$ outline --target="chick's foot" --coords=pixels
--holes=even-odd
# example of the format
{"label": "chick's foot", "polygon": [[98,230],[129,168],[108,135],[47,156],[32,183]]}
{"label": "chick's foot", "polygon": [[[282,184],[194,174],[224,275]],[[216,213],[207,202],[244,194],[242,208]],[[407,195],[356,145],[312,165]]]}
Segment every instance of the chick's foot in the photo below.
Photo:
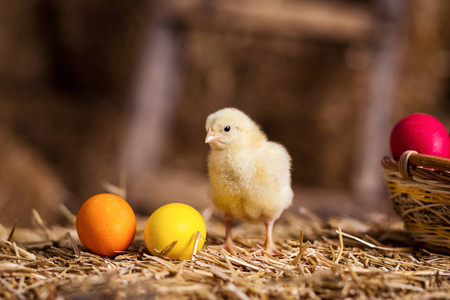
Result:
{"label": "chick's foot", "polygon": [[273,245],[267,246],[267,244],[264,248],[264,251],[262,248],[253,252],[252,253],[252,254],[257,255],[265,255],[263,254],[274,256],[280,256],[284,254],[279,250],[278,250],[276,246],[272,244]]}
{"label": "chick's foot", "polygon": [[218,250],[220,249],[224,249],[230,253],[232,255],[236,256],[237,254],[236,250],[234,248],[234,243],[226,242],[224,244],[220,245],[215,245],[209,246],[210,248]]}

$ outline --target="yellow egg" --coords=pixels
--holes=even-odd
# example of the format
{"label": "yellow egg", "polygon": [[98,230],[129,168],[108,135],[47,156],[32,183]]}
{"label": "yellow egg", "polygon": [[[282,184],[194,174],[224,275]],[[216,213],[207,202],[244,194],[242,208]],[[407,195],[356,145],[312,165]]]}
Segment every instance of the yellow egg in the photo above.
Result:
{"label": "yellow egg", "polygon": [[206,225],[200,213],[191,206],[181,203],[170,203],[159,208],[149,217],[144,230],[144,237],[145,243],[149,251],[154,255],[163,252],[164,255],[174,260],[191,258],[193,253],[195,237],[197,230],[201,233],[202,237],[200,237],[197,247],[197,252],[203,247],[206,236]]}

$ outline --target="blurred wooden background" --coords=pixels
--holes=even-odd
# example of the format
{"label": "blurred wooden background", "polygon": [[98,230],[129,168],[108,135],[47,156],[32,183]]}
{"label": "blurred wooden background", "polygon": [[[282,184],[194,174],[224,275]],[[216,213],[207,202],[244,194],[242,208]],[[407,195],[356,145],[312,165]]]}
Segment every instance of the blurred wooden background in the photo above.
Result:
{"label": "blurred wooden background", "polygon": [[58,203],[64,203],[74,214],[87,198],[104,190],[105,181],[118,185],[122,173],[126,174],[128,199],[137,213],[147,214],[167,202],[186,202],[200,209],[208,205],[206,160],[208,148],[204,143],[204,122],[208,114],[223,107],[232,106],[242,109],[261,125],[270,138],[285,145],[293,158],[293,182],[296,194],[293,212],[301,205],[322,215],[337,214],[360,214],[372,210],[389,211],[389,204],[382,180],[379,162],[384,155],[389,155],[389,133],[394,123],[406,114],[419,111],[436,115],[450,128],[450,63],[450,2],[443,0],[291,1],[143,1],[76,1],[32,0],[28,1],[3,1],[0,15],[0,224],[9,225],[16,219],[20,226],[29,226],[33,207],[49,222],[60,221],[61,215],[56,209]]}

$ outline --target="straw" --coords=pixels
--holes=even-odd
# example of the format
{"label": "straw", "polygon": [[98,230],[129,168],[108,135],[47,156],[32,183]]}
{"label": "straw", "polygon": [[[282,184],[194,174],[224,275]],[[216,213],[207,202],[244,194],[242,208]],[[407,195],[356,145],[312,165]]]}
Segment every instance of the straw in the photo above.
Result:
{"label": "straw", "polygon": [[[212,216],[207,220],[208,238],[205,245],[192,259],[185,261],[175,261],[163,256],[153,256],[143,246],[143,229],[138,228],[136,237],[130,248],[113,259],[89,253],[78,240],[73,224],[66,226],[43,227],[39,224],[36,229],[16,228],[11,241],[6,240],[11,228],[0,234],[0,260],[0,296],[8,299],[63,298],[166,299],[330,299],[370,298],[375,299],[445,299],[450,292],[450,256],[426,250],[416,249],[377,238],[397,232],[398,223],[391,224],[366,217],[355,222],[364,223],[366,228],[371,228],[370,239],[366,231],[352,231],[352,218],[345,218],[342,227],[333,227],[302,207],[300,215],[284,214],[275,227],[275,242],[284,255],[274,256],[255,254],[264,238],[264,225],[239,223],[233,229],[238,255],[234,256],[223,250],[213,250],[210,241],[223,241],[223,225],[221,219]],[[138,227],[145,225],[145,218],[138,216]],[[53,237],[53,241],[48,242],[48,236]]]}

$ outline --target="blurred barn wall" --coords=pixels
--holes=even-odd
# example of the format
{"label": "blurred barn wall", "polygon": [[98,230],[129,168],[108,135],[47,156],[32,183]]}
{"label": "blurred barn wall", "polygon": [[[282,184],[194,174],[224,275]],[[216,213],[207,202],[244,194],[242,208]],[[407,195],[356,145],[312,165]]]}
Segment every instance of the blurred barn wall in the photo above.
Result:
{"label": "blurred barn wall", "polygon": [[[297,188],[294,210],[301,204],[319,213],[353,213],[389,207],[381,183],[381,169],[368,168],[363,176],[378,183],[368,188],[358,183],[364,158],[369,110],[371,76],[377,62],[379,42],[388,31],[380,26],[393,23],[382,10],[390,1],[329,1],[333,7],[356,7],[365,11],[378,22],[367,38],[341,40],[322,36],[289,37],[273,34],[254,34],[250,31],[229,31],[225,23],[224,28],[187,27],[182,23],[166,24],[156,2],[140,1],[46,1],[4,2],[0,15],[0,134],[2,140],[0,166],[0,223],[10,225],[16,218],[21,226],[30,225],[30,208],[36,208],[48,222],[60,221],[60,214],[55,210],[58,202],[64,202],[74,213],[90,195],[104,191],[104,181],[118,184],[120,175],[126,170],[128,199],[139,213],[147,213],[167,202],[188,202],[200,208],[208,205],[206,167],[207,147],[204,143],[204,121],[208,114],[223,107],[232,106],[242,109],[261,125],[270,138],[285,145],[293,158],[293,182]],[[403,2],[401,35],[398,39],[398,60],[392,98],[387,100],[388,114],[381,125],[389,129],[401,116],[418,111],[434,114],[450,127],[450,115],[448,111],[450,30],[448,18],[450,4],[446,1],[413,0]],[[158,40],[155,28],[162,27],[176,34],[176,60],[169,74],[171,102],[162,112],[153,112],[153,116],[165,116],[155,123],[141,114],[143,129],[147,123],[157,126],[134,137],[136,121],[146,96],[153,101],[154,82],[146,84],[146,76],[154,73],[149,55]],[[371,141],[388,154],[388,136]],[[146,149],[146,140],[153,140],[150,153],[135,148]],[[146,136],[152,132],[156,139]],[[138,156],[138,163],[130,163]]]}

